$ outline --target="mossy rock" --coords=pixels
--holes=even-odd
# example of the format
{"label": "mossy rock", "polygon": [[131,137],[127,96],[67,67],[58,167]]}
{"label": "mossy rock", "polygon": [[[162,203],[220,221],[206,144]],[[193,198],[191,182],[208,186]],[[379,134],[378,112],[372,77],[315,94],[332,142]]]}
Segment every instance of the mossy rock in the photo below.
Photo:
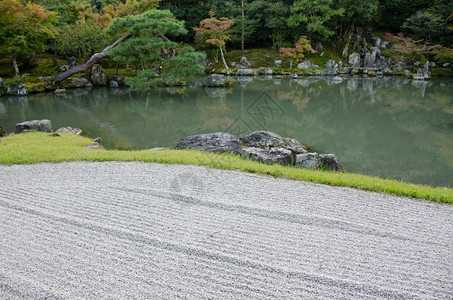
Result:
{"label": "mossy rock", "polygon": [[57,88],[49,82],[37,82],[35,83],[27,83],[26,85],[30,92],[34,93],[43,92],[51,90],[55,90]]}

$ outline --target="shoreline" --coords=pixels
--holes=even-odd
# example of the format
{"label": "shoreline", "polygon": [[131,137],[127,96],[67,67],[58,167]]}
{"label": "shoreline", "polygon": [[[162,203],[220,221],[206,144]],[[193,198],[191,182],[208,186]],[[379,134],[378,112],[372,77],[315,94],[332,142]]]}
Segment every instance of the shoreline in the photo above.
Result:
{"label": "shoreline", "polygon": [[[206,86],[203,82],[204,79],[211,75],[221,75],[226,76],[227,80],[235,79],[235,81],[241,81],[240,79],[274,80],[294,80],[301,79],[322,80],[337,83],[350,79],[377,79],[390,78],[405,79],[415,83],[427,83],[432,80],[441,79],[453,79],[453,76],[435,76],[425,79],[415,78],[398,73],[381,75],[372,70],[365,68],[360,68],[358,73],[341,73],[333,75],[323,73],[321,69],[317,74],[306,72],[296,72],[292,73],[286,72],[265,74],[256,69],[241,69],[244,70],[252,70],[253,72],[246,74],[227,74],[224,72],[217,72],[206,75],[192,82],[202,81],[202,82],[193,86],[188,82],[183,85],[172,85],[157,87],[154,89],[171,88],[198,87],[219,88],[227,87],[231,84],[215,86]],[[130,88],[126,83],[117,86],[101,85],[90,85],[80,86],[78,82],[72,85],[72,79],[79,79],[84,77],[74,77],[66,80],[59,84],[54,85],[47,79],[40,81],[43,84],[23,84],[27,90],[27,93],[18,95],[5,93],[0,93],[0,97],[22,97],[30,95],[43,94],[54,92],[57,94],[63,94],[67,90],[87,89],[96,88],[109,88],[113,89]],[[120,75],[111,75],[115,77]],[[125,76],[123,80],[128,79]]]}

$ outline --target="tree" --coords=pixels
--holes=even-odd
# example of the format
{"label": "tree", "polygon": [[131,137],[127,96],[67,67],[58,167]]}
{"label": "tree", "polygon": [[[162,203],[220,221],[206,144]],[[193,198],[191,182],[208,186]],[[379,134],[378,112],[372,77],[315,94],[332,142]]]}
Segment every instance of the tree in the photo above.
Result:
{"label": "tree", "polygon": [[301,36],[299,40],[295,43],[295,47],[294,48],[288,47],[290,48],[281,47],[279,51],[280,56],[283,57],[287,57],[291,58],[290,63],[290,69],[292,69],[292,59],[296,59],[298,61],[299,59],[305,57],[304,52],[311,52],[311,54],[314,50],[310,44],[310,40],[308,40],[306,36]]}
{"label": "tree", "polygon": [[175,19],[170,11],[166,10],[151,10],[139,15],[132,15],[121,18],[114,19],[108,30],[109,34],[115,36],[123,35],[115,41],[112,45],[108,46],[102,51],[93,55],[85,64],[74,67],[67,71],[56,76],[54,80],[58,82],[67,78],[74,74],[86,71],[101,59],[110,55],[115,59],[128,62],[140,63],[143,71],[146,65],[159,65],[164,60],[172,58],[176,53],[174,49],[178,44],[171,41],[167,36],[176,36],[185,34],[187,31],[184,27],[184,22]]}
{"label": "tree", "polygon": [[188,33],[184,26],[184,22],[175,19],[170,11],[166,10],[151,10],[139,15],[133,15],[115,19],[109,28],[110,33],[126,32],[132,37],[112,51],[111,56],[123,61],[135,62],[139,61],[142,65],[142,69],[144,69],[144,64],[150,64],[157,63],[162,59],[168,59],[175,55],[174,49],[178,44],[169,40],[167,35],[175,37],[181,35]]}
{"label": "tree", "polygon": [[187,47],[176,50],[178,44],[170,40],[169,37],[174,37],[186,34],[187,30],[184,27],[184,22],[175,19],[170,11],[166,10],[151,10],[139,15],[123,17],[115,19],[109,28],[109,32],[113,33],[118,32],[125,32],[131,37],[112,50],[110,54],[112,58],[131,63],[140,63],[142,70],[136,78],[131,79],[132,87],[136,89],[157,85],[169,84],[173,85],[177,84],[181,84],[184,78],[192,74],[198,75],[204,73],[204,67],[198,63],[205,55],[195,52],[193,48]]}
{"label": "tree", "polygon": [[4,0],[0,2],[0,53],[4,55],[9,55],[15,71],[15,75],[19,75],[19,69],[17,63],[17,55],[33,55],[37,52],[44,51],[46,40],[54,37],[56,33],[56,29],[54,26],[57,20],[56,13],[48,12],[42,6],[30,3],[24,5],[16,0]]}
{"label": "tree", "polygon": [[200,23],[200,27],[196,27],[192,28],[196,31],[196,39],[202,42],[219,48],[224,66],[229,72],[229,69],[224,56],[223,49],[225,49],[225,45],[226,41],[230,39],[229,29],[235,22],[225,17],[218,18],[213,17],[202,20]]}
{"label": "tree", "polygon": [[344,12],[344,8],[333,9],[333,0],[320,0],[316,1],[308,0],[296,0],[291,7],[291,15],[288,21],[288,25],[293,27],[302,26],[302,30],[308,34],[311,39],[315,39],[324,40],[332,36],[335,32],[328,27],[328,22],[335,16],[342,16]]}
{"label": "tree", "polygon": [[184,85],[186,81],[186,79],[191,77],[204,74],[204,66],[200,64],[200,61],[206,57],[203,53],[195,52],[192,47],[185,47],[175,50],[175,55],[169,59],[160,61],[162,62],[153,69],[146,69],[138,73],[136,77],[127,79],[133,90],[146,90],[153,86]]}
{"label": "tree", "polygon": [[287,19],[289,16],[289,7],[281,2],[273,2],[261,0],[256,0],[247,5],[247,14],[250,24],[248,30],[253,30],[253,39],[249,38],[247,42],[256,43],[261,43],[259,44],[268,43],[270,39],[273,45],[279,48],[283,41],[283,37],[287,29]]}
{"label": "tree", "polygon": [[82,19],[73,24],[66,24],[61,26],[61,33],[57,37],[58,51],[62,54],[68,56],[77,56],[80,58],[90,56],[96,52],[101,50],[105,47],[109,40],[104,28],[96,22],[90,18]]}
{"label": "tree", "polygon": [[379,2],[378,0],[336,0],[337,4],[337,7],[343,9],[344,12],[339,21],[340,29],[339,37],[348,36],[353,33],[353,32],[357,26],[367,26],[371,20],[373,16],[373,14],[377,11]]}

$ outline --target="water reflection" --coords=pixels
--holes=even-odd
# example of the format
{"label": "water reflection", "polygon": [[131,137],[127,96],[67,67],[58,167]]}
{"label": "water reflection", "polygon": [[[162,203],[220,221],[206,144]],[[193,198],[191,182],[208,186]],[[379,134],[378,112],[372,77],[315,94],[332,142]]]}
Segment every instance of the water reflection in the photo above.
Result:
{"label": "water reflection", "polygon": [[165,146],[174,146],[181,137],[198,133],[225,131],[239,135],[255,130],[270,130],[282,135],[296,138],[318,152],[335,153],[349,171],[401,179],[419,183],[450,185],[453,177],[453,81],[414,82],[410,80],[386,77],[376,78],[352,78],[333,84],[324,78],[300,78],[291,80],[274,77],[270,80],[247,77],[230,79],[235,81],[230,88],[203,88],[195,83],[186,88],[156,90],[149,94],[135,93],[125,89],[86,89],[70,90],[60,97],[52,93],[19,98],[0,97],[0,125],[7,131],[14,131],[15,123],[26,120],[46,118],[52,120],[54,128],[65,126],[80,127],[91,137],[102,137],[107,148],[141,149]]}

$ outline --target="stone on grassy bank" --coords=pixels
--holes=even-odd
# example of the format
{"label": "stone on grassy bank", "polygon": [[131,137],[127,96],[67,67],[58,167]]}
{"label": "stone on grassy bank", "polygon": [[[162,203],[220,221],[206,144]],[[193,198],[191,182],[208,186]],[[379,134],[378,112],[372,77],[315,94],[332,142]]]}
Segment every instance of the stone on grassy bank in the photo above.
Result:
{"label": "stone on grassy bank", "polygon": [[239,141],[237,137],[231,134],[220,132],[216,133],[202,134],[185,137],[180,140],[175,147],[177,149],[189,149],[220,153],[225,152],[229,152],[237,154],[239,151]]}
{"label": "stone on grassy bank", "polygon": [[269,150],[258,148],[252,147],[242,149],[241,154],[242,158],[250,159],[264,163],[269,164],[277,163],[284,165],[292,165],[292,152],[284,148],[273,148]]}
{"label": "stone on grassy bank", "polygon": [[195,135],[183,138],[178,143],[175,148],[178,149],[192,149],[204,151],[221,153],[222,152],[231,152],[235,154],[239,154],[244,158],[249,159],[268,164],[277,163],[283,165],[290,165],[298,167],[313,169],[318,169],[323,168],[343,172],[343,167],[335,155],[331,154],[308,153],[307,148],[295,139],[282,137],[272,132],[266,131],[255,131],[239,139],[233,135],[221,132],[215,133]]}
{"label": "stone on grassy bank", "polygon": [[18,133],[34,131],[51,132],[52,131],[51,122],[50,120],[44,119],[42,120],[35,120],[27,121],[19,123],[16,124],[16,133]]}
{"label": "stone on grassy bank", "polygon": [[272,132],[266,131],[255,131],[240,138],[241,143],[243,147],[250,147],[261,148],[266,150],[270,150],[272,148],[282,148],[287,149],[297,154],[303,153],[307,153],[306,147],[296,140],[296,139],[280,137],[280,136]]}
{"label": "stone on grassy bank", "polygon": [[295,166],[308,169],[317,169],[324,168],[330,170],[338,171],[343,172],[343,167],[337,157],[333,154],[319,154],[315,152],[312,153],[299,154],[295,156]]}

